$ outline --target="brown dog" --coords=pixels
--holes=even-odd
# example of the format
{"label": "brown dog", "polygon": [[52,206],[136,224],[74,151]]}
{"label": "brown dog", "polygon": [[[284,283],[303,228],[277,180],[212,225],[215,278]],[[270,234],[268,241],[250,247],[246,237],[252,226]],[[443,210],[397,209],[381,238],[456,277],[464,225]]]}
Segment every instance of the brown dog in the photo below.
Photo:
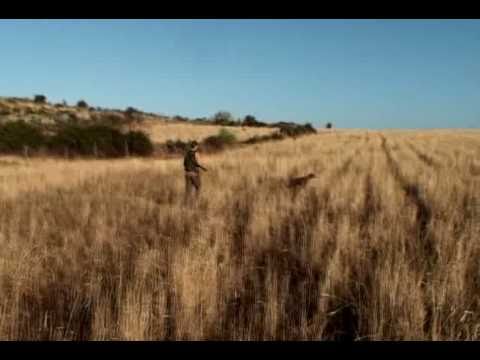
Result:
{"label": "brown dog", "polygon": [[309,181],[313,178],[315,178],[315,174],[311,173],[307,175],[300,177],[293,177],[288,180],[288,182],[287,186],[292,189],[299,189],[305,187]]}

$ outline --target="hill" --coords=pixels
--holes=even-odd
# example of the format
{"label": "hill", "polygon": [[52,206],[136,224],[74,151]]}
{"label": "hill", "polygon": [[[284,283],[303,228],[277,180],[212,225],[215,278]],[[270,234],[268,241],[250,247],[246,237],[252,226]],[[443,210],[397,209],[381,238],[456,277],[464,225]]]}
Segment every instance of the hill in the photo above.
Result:
{"label": "hill", "polygon": [[0,97],[0,124],[21,120],[39,125],[46,129],[53,129],[60,124],[71,123],[82,125],[97,124],[110,125],[131,130],[141,130],[147,133],[155,144],[164,143],[168,140],[178,140],[185,141],[194,139],[201,140],[217,133],[220,126],[235,134],[239,140],[245,140],[257,135],[261,136],[269,134],[276,130],[275,126],[258,127],[248,126],[221,126],[206,118],[191,120],[185,117],[177,116],[172,117],[146,112],[130,107],[125,110],[86,106],[69,105],[65,103],[54,104],[47,102],[37,102],[33,99],[13,97]]}
{"label": "hill", "polygon": [[44,95],[35,95],[34,99],[13,97],[0,97],[0,135],[0,152],[10,154],[22,152],[26,155],[33,155],[32,150],[36,153],[63,154],[91,155],[103,157],[109,154],[117,156],[130,154],[129,148],[136,145],[130,143],[135,138],[135,142],[141,141],[147,148],[142,145],[144,155],[154,154],[164,156],[183,152],[188,141],[194,140],[205,144],[205,150],[216,151],[224,149],[226,145],[252,144],[290,137],[296,137],[317,132],[309,123],[302,125],[291,122],[283,122],[268,123],[257,120],[254,116],[248,115],[243,120],[234,118],[229,112],[219,111],[213,117],[191,119],[177,115],[173,117],[144,112],[130,106],[124,110],[92,107],[82,100],[75,105],[69,105],[65,102],[53,104],[48,102]]}

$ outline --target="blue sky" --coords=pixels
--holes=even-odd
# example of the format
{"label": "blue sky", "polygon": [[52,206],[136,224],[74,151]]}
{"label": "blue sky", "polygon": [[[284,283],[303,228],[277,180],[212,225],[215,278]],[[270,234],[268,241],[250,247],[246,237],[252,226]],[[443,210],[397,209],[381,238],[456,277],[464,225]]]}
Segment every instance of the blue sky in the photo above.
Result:
{"label": "blue sky", "polygon": [[237,118],[253,113],[259,120],[310,122],[319,127],[329,121],[342,128],[456,128],[480,126],[480,20],[331,20],[4,20],[0,20],[0,96],[31,96],[40,92],[55,102],[65,99],[69,104],[84,99],[93,106],[124,108],[132,106],[151,112],[192,117],[212,116],[218,110],[228,110]]}

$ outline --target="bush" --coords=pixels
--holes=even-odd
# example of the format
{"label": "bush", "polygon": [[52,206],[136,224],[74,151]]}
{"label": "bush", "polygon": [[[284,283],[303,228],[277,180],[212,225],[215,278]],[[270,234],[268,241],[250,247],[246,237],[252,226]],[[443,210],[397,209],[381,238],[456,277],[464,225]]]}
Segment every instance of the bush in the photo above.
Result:
{"label": "bush", "polygon": [[46,97],[45,95],[35,95],[34,98],[34,102],[37,103],[42,103],[42,104],[46,103],[47,98]]}
{"label": "bush", "polygon": [[77,102],[77,107],[82,108],[88,108],[88,104],[83,100],[81,100]]}
{"label": "bush", "polygon": [[63,127],[53,136],[48,140],[48,149],[54,153],[63,154],[66,152],[73,155],[91,155],[105,157],[117,157],[125,155],[125,137],[119,130],[103,125],[96,125],[85,127],[70,124]]}
{"label": "bush", "polygon": [[208,148],[215,150],[220,150],[229,145],[230,145],[234,144],[237,140],[235,135],[226,129],[221,129],[217,135],[210,136],[205,139],[204,138],[203,144]]}
{"label": "bush", "polygon": [[326,125],[327,130],[328,129],[331,129],[332,127],[332,123],[328,122]]}
{"label": "bush", "polygon": [[246,126],[254,126],[257,122],[256,118],[255,117],[251,115],[246,115],[243,121],[243,125]]}
{"label": "bush", "polygon": [[242,123],[242,126],[259,127],[266,127],[267,125],[268,124],[258,121],[254,116],[250,115],[247,115],[244,119]]}
{"label": "bush", "polygon": [[309,123],[305,123],[307,124],[303,125],[303,129],[305,133],[315,133],[317,132],[315,128]]}
{"label": "bush", "polygon": [[13,153],[24,151],[23,150],[25,146],[31,149],[36,150],[45,144],[45,138],[39,127],[27,123],[23,121],[17,121],[13,122],[10,122],[0,125],[0,152]]}
{"label": "bush", "polygon": [[206,147],[213,150],[220,150],[224,148],[226,146],[225,145],[219,137],[215,135],[214,135],[206,138],[205,138],[203,142]]}
{"label": "bush", "polygon": [[297,136],[298,132],[297,127],[295,126],[285,125],[283,125],[279,127],[279,130],[282,135],[288,136],[290,137]]}
{"label": "bush", "polygon": [[67,107],[68,105],[66,101],[64,100],[62,100],[62,102],[55,104],[55,107]]}
{"label": "bush", "polygon": [[144,156],[152,155],[154,147],[149,137],[144,133],[140,131],[131,131],[125,134],[112,127],[103,125],[80,126],[71,122],[67,122],[56,126],[50,130],[56,131],[55,135],[45,136],[41,130],[41,124],[33,124],[22,121],[10,122],[0,125],[0,152],[7,153],[22,153],[26,147],[32,150],[37,150],[42,147],[46,147],[51,153],[61,155],[67,154],[74,155],[108,157],[118,157],[126,155],[128,149],[129,153],[133,155]]}
{"label": "bush", "polygon": [[136,108],[132,107],[127,107],[127,109],[125,111],[126,116],[131,118],[140,113]]}
{"label": "bush", "polygon": [[286,137],[283,135],[278,131],[271,134],[264,135],[262,136],[256,135],[244,141],[245,144],[254,144],[262,142],[271,141],[275,141],[284,139]]}
{"label": "bush", "polygon": [[237,139],[234,133],[226,129],[222,128],[219,132],[217,136],[226,144],[233,144]]}
{"label": "bush", "polygon": [[218,111],[214,116],[214,121],[232,121],[233,119],[233,117],[231,113],[227,111]]}
{"label": "bush", "polygon": [[185,152],[188,146],[188,143],[181,140],[168,140],[166,143],[167,151],[173,153],[181,153]]}
{"label": "bush", "polygon": [[200,118],[196,118],[191,121],[199,123],[203,123],[207,124],[211,122],[206,118],[204,117]]}
{"label": "bush", "polygon": [[174,121],[187,122],[189,121],[189,118],[187,117],[183,117],[179,115],[175,115],[173,118]]}
{"label": "bush", "polygon": [[286,136],[295,137],[302,135],[314,133],[316,133],[316,131],[311,124],[308,123],[304,125],[301,125],[293,123],[280,123],[276,124],[278,125],[280,133]]}
{"label": "bush", "polygon": [[153,144],[148,136],[144,133],[140,131],[131,131],[126,134],[126,140],[130,154],[135,155],[144,156],[148,156],[152,154],[154,150]]}
{"label": "bush", "polygon": [[240,124],[239,123],[235,121],[231,113],[227,111],[220,111],[215,114],[213,118],[213,122],[215,125],[228,126],[237,126]]}

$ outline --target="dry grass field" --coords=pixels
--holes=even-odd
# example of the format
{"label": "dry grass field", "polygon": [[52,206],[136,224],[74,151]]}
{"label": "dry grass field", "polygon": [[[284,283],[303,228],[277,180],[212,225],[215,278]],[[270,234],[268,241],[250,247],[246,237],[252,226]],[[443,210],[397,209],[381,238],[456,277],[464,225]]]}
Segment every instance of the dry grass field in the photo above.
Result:
{"label": "dry grass field", "polygon": [[[302,339],[367,340],[480,340],[480,131],[363,131],[325,133],[246,147],[198,158],[210,170],[203,174],[203,190],[197,202],[184,203],[184,179],[181,159],[72,160],[2,158],[0,164],[0,340],[60,340],[161,340],[165,339],[292,340]],[[304,175],[313,172],[318,176],[295,196],[284,186],[284,180],[293,175]]]}
{"label": "dry grass field", "polygon": [[[216,125],[210,125],[186,123],[170,121],[146,120],[140,123],[137,127],[133,126],[132,127],[146,132],[150,137],[154,143],[164,143],[170,140],[177,140],[188,141],[195,140],[200,141],[209,136],[218,134],[220,127]],[[234,134],[239,141],[246,140],[256,135],[260,136],[270,134],[278,129],[272,128],[240,127],[225,126],[223,128]]]}

